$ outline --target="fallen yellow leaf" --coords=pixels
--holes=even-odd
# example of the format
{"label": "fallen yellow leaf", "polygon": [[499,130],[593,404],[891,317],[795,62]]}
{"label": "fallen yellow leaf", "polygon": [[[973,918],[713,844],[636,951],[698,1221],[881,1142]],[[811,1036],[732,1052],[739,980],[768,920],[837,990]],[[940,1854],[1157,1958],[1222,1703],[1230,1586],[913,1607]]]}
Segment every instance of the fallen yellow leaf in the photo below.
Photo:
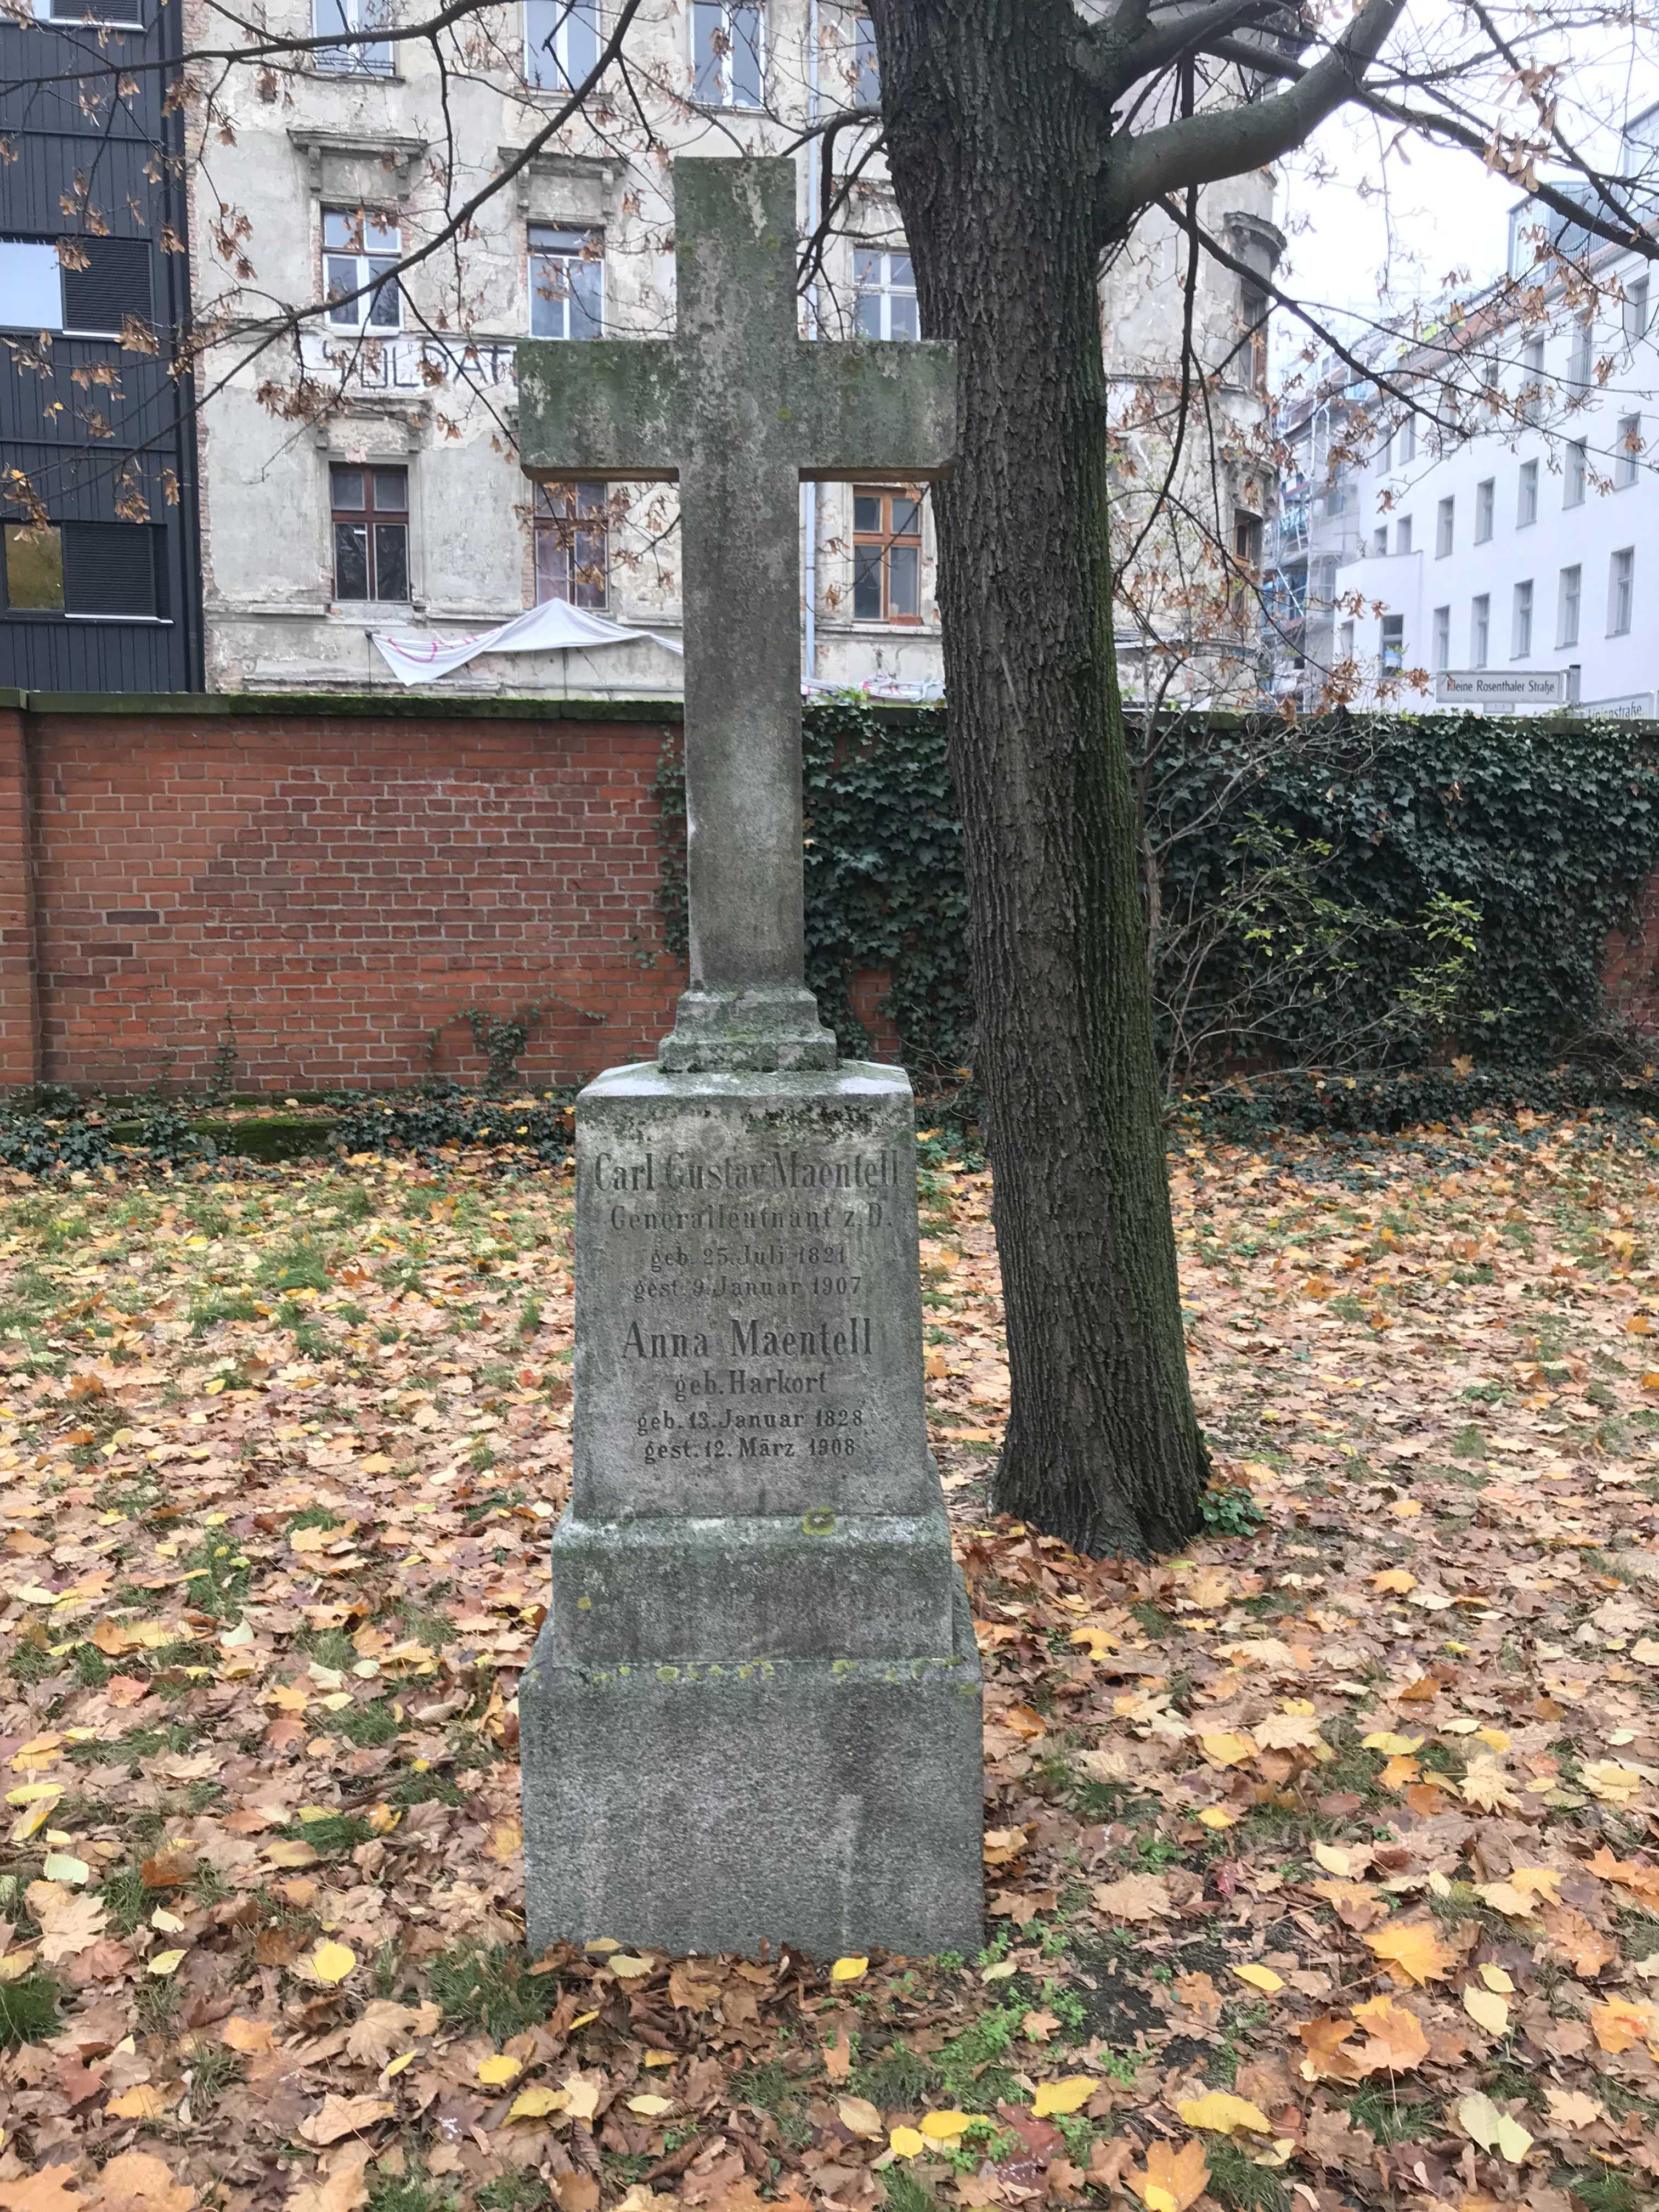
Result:
{"label": "fallen yellow leaf", "polygon": [[538,2084],[526,2088],[516,2097],[507,2113],[508,2120],[543,2118],[567,2108],[569,2101],[567,2093]]}
{"label": "fallen yellow leaf", "polygon": [[836,1983],[849,1983],[862,1978],[867,1971],[869,1963],[867,1956],[849,1956],[836,1959],[830,1968],[830,1978]]}
{"label": "fallen yellow leaf", "polygon": [[1273,2130],[1267,2116],[1253,2103],[1230,2092],[1211,2091],[1200,2099],[1181,2102],[1176,2108],[1179,2116],[1187,2125],[1231,2136],[1243,2129],[1271,2137]]}
{"label": "fallen yellow leaf", "polygon": [[923,2136],[933,2141],[948,2143],[957,2141],[977,2116],[951,2109],[928,2112],[921,2118],[921,2128]]}
{"label": "fallen yellow leaf", "polygon": [[1510,2163],[1520,2165],[1533,2145],[1534,2137],[1484,2093],[1477,2092],[1465,2097],[1457,2106],[1457,2118],[1465,2132],[1485,2148],[1493,2150]]}
{"label": "fallen yellow leaf", "polygon": [[1036,2092],[1032,2107],[1035,2117],[1042,2118],[1055,2114],[1069,2114],[1078,2112],[1100,2086],[1094,2076],[1073,2076],[1040,2084]]}
{"label": "fallen yellow leaf", "polygon": [[1502,2036],[1508,2032],[1510,2008],[1505,1996],[1489,1989],[1471,1984],[1464,1989],[1462,1998],[1464,2009],[1475,2022],[1492,2035]]}
{"label": "fallen yellow leaf", "polygon": [[1394,1979],[1401,1985],[1418,1984],[1447,1977],[1454,1963],[1453,1955],[1442,1945],[1432,1925],[1421,1923],[1389,1923],[1364,1935],[1362,1940],[1389,1968]]}
{"label": "fallen yellow leaf", "polygon": [[626,2100],[627,2109],[641,2116],[653,2118],[660,2117],[672,2109],[672,2100],[653,2093],[644,2093]]}
{"label": "fallen yellow leaf", "polygon": [[1208,2159],[1198,2138],[1193,2138],[1177,2152],[1167,2141],[1153,2140],[1147,2148],[1146,2168],[1125,2173],[1124,2184],[1139,2197],[1148,2212],[1187,2212],[1203,2192],[1209,2178]]}
{"label": "fallen yellow leaf", "polygon": [[1254,1963],[1241,1966],[1235,1966],[1231,1970],[1237,1978],[1268,1994],[1275,1993],[1285,1987],[1283,1978],[1265,1966]]}
{"label": "fallen yellow leaf", "polygon": [[901,2124],[893,2128],[889,2136],[890,2147],[896,2154],[907,2158],[915,2158],[927,2148],[927,2140],[917,2130]]}
{"label": "fallen yellow leaf", "polygon": [[522,2061],[505,2054],[495,2054],[480,2062],[476,2069],[478,2081],[489,2087],[505,2087],[517,2078],[522,2069]]}
{"label": "fallen yellow leaf", "polygon": [[328,1986],[337,1985],[350,1976],[358,1963],[356,1954],[347,1946],[331,1941],[325,1941],[319,1945],[310,1956],[307,1964],[311,1977]]}

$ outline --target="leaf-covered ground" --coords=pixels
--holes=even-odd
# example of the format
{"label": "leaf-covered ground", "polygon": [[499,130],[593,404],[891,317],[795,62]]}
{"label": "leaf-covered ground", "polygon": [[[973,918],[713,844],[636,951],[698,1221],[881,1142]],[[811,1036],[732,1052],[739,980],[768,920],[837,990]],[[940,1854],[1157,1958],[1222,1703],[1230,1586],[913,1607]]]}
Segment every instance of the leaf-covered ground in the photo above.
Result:
{"label": "leaf-covered ground", "polygon": [[988,1949],[974,1960],[676,1962],[618,1944],[532,1962],[522,1951],[514,1691],[539,1617],[544,1545],[569,1469],[569,1185],[557,1174],[366,1163],[7,1192],[0,1201],[1,1779],[9,1796],[0,1875],[0,2212],[611,2212],[1062,2205],[1332,2212],[1343,2206],[1640,2212],[1659,2202],[1659,1247],[1652,1253],[1659,1134],[1646,1125],[1522,1121],[1384,1143],[1192,1144],[1176,1157],[1176,1199],[1196,1387],[1230,1492],[1206,1539],[1158,1566],[1091,1564],[987,1515],[982,1491],[1007,1393],[985,1179],[941,1164],[926,1178],[929,1396],[987,1662]]}

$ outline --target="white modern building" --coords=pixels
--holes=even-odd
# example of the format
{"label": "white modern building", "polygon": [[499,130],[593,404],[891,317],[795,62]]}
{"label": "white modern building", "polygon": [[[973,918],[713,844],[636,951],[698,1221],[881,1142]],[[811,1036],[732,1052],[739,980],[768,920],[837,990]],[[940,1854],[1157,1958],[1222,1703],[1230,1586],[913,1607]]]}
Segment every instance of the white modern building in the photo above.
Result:
{"label": "white modern building", "polygon": [[[1419,709],[1476,692],[1526,690],[1611,714],[1651,714],[1659,683],[1659,285],[1647,260],[1553,224],[1554,245],[1577,265],[1571,273],[1544,249],[1535,204],[1522,203],[1513,215],[1506,275],[1455,318],[1366,345],[1367,375],[1331,362],[1282,426],[1294,463],[1283,505],[1277,555],[1280,684],[1310,707],[1333,698]],[[1642,178],[1656,159],[1659,106],[1635,118],[1626,131],[1626,173]]]}
{"label": "white modern building", "polygon": [[[432,40],[374,40],[386,0],[272,0],[264,17],[273,31],[353,41],[317,48],[294,67],[232,74],[221,94],[231,143],[209,118],[192,216],[198,313],[217,338],[202,362],[201,461],[207,679],[210,688],[368,688],[399,681],[374,640],[391,634],[433,652],[554,600],[645,635],[600,650],[486,653],[442,678],[445,689],[665,694],[678,690],[678,544],[672,487],[603,485],[530,493],[514,453],[515,349],[520,338],[661,337],[673,328],[672,158],[797,148],[804,235],[830,191],[835,212],[802,325],[829,338],[862,334],[899,343],[919,334],[915,281],[886,173],[864,121],[814,137],[813,123],[879,100],[873,38],[861,8],[830,0],[647,0],[628,30],[629,73],[542,142],[548,125],[593,65],[611,20],[605,0],[512,0]],[[926,694],[940,677],[931,509],[916,486],[809,486],[803,490],[804,664],[808,681]],[[1121,332],[1129,383],[1170,370],[1181,325],[1179,290],[1146,286],[1129,256],[1103,288],[1107,352]],[[1206,221],[1271,269],[1273,180],[1262,174],[1206,193]],[[1248,287],[1206,262],[1199,324],[1220,359],[1239,355]],[[481,199],[463,235],[446,236],[452,213],[516,162],[507,187]],[[1261,424],[1266,396],[1249,371],[1234,374],[1240,417]],[[257,343],[272,302],[300,312],[295,329],[270,343]],[[429,244],[434,251],[394,282],[393,259]],[[1272,492],[1252,479],[1256,511]]]}

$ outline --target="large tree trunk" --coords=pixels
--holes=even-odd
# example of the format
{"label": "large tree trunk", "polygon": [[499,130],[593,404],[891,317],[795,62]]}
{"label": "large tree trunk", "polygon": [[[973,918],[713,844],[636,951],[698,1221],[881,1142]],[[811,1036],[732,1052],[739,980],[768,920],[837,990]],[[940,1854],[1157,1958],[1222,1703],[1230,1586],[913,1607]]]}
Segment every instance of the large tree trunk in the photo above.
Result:
{"label": "large tree trunk", "polygon": [[1104,380],[1097,297],[1097,182],[1105,151],[1103,112],[1070,67],[1073,0],[873,0],[891,167],[917,276],[925,331],[959,345],[962,418],[959,459],[936,495],[951,761],[965,830],[979,1077],[986,1099],[1013,1396],[994,1504],[1085,1551],[1142,1553],[1178,1547],[1196,1528],[1208,1465],[1187,1380],[1136,865],[1136,822],[1113,650]]}

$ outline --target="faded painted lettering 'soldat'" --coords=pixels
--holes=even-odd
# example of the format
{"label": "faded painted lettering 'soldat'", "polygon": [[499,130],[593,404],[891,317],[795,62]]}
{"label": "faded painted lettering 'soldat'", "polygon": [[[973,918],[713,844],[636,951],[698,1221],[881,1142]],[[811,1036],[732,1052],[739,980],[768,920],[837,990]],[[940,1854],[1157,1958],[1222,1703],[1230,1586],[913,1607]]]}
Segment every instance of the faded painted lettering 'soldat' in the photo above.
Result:
{"label": "faded painted lettering 'soldat'", "polygon": [[678,1070],[833,1067],[836,1048],[805,984],[800,726],[799,485],[803,480],[914,481],[942,474],[955,448],[957,368],[948,344],[807,342],[799,337],[795,274],[796,168],[788,159],[682,160],[674,165],[678,326],[672,341],[526,342],[518,349],[522,465],[536,481],[675,479],[681,484],[690,980],[660,1064]]}

